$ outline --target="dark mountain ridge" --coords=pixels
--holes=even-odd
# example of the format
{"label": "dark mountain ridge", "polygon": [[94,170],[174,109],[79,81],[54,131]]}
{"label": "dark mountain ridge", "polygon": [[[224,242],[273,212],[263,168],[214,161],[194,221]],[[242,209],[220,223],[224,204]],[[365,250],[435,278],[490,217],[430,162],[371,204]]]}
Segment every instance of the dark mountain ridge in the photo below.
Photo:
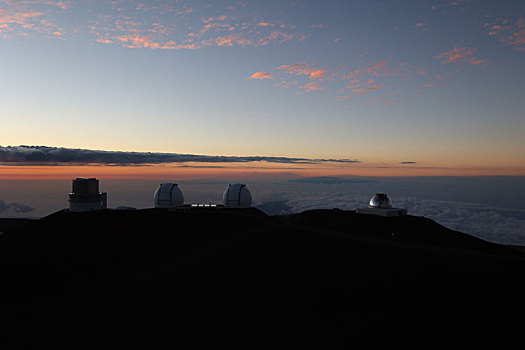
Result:
{"label": "dark mountain ridge", "polygon": [[[4,281],[0,292],[1,348],[51,347],[90,348],[103,341],[124,346],[143,344],[190,344],[197,348],[211,340],[202,336],[225,325],[241,330],[252,339],[242,345],[251,348],[277,348],[302,347],[345,348],[358,342],[389,343],[471,347],[483,345],[504,346],[523,344],[525,255],[513,249],[450,230],[426,218],[409,216],[389,218],[357,214],[353,211],[317,210],[286,216],[268,216],[255,208],[236,209],[208,208],[114,210],[80,213],[61,211],[6,232],[0,236],[0,267]],[[218,339],[232,345],[241,335],[219,332]],[[276,343],[276,334],[287,336],[288,342]],[[197,338],[188,337],[195,330],[201,335]]]}

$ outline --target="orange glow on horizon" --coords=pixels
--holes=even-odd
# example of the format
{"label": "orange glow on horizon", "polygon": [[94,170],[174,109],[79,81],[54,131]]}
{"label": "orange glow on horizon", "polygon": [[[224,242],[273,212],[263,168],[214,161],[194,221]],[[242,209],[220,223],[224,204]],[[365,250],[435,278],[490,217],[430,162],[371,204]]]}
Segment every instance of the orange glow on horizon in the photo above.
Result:
{"label": "orange glow on horizon", "polygon": [[230,179],[234,178],[255,179],[290,178],[318,176],[360,176],[383,177],[436,176],[525,176],[525,168],[507,168],[471,167],[467,168],[451,167],[430,167],[415,165],[396,165],[351,163],[347,164],[334,163],[328,164],[272,164],[261,162],[248,164],[230,163],[196,163],[135,166],[117,166],[97,165],[75,166],[0,166],[0,179],[4,180],[13,179],[27,180],[34,179],[69,179],[77,177],[96,177],[102,179],[167,179],[174,178],[182,180],[217,178]]}

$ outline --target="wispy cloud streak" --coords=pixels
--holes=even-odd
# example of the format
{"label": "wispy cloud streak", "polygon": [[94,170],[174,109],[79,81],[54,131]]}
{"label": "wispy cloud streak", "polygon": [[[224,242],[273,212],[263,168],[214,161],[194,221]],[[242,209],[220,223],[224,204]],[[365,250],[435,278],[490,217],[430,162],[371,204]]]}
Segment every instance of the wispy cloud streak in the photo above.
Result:
{"label": "wispy cloud streak", "polygon": [[260,80],[267,79],[273,79],[273,74],[271,74],[267,72],[257,72],[253,74],[252,74],[249,79],[256,79]]}
{"label": "wispy cloud streak", "polygon": [[452,50],[445,52],[434,57],[439,60],[445,64],[450,63],[454,63],[465,62],[471,65],[478,65],[486,62],[486,60],[482,60],[475,57],[474,56],[477,50],[474,48],[455,46]]}
{"label": "wispy cloud streak", "polygon": [[329,162],[346,163],[357,163],[357,160],[343,159],[319,159],[280,157],[257,156],[220,156],[166,153],[134,152],[108,151],[96,150],[64,148],[40,146],[0,146],[0,164],[7,165],[48,165],[52,166],[59,165],[81,165],[94,164],[117,165],[125,166],[130,165],[138,165],[193,162],[214,163],[243,163],[258,162],[277,163],[300,164],[316,164]]}

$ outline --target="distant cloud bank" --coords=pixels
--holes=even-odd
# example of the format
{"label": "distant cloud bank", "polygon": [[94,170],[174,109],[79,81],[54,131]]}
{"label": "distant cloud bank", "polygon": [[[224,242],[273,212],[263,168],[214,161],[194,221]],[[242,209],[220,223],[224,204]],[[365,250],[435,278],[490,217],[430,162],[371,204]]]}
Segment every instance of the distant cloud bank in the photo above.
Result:
{"label": "distant cloud bank", "polygon": [[[394,205],[397,207],[408,208],[409,215],[422,216],[429,218],[448,228],[462,232],[493,242],[507,244],[525,245],[525,212],[521,210],[503,210],[478,204],[448,201],[431,200],[412,197],[396,197]],[[323,194],[319,192],[306,194],[299,193],[292,199],[280,201],[261,203],[258,207],[271,215],[278,215],[298,213],[308,210],[323,208],[327,209],[336,208],[350,210],[368,205],[369,196],[350,196],[346,193],[337,193]]]}
{"label": "distant cloud bank", "polygon": [[27,213],[35,210],[35,208],[22,204],[16,202],[10,203],[0,200],[0,213],[8,212],[21,213]]}
{"label": "distant cloud bank", "polygon": [[377,181],[364,178],[344,178],[334,177],[322,176],[320,177],[314,177],[295,179],[289,181],[292,182],[303,183],[318,184],[355,184],[372,183]]}
{"label": "distant cloud bank", "polygon": [[297,164],[316,164],[329,162],[346,163],[357,163],[357,160],[343,159],[317,159],[301,158],[254,156],[219,156],[167,153],[133,152],[109,151],[65,148],[41,146],[29,146],[22,145],[18,146],[0,146],[0,164],[7,165],[76,165],[99,164],[127,166],[138,165],[173,163],[200,162],[207,163],[242,163],[259,162]]}

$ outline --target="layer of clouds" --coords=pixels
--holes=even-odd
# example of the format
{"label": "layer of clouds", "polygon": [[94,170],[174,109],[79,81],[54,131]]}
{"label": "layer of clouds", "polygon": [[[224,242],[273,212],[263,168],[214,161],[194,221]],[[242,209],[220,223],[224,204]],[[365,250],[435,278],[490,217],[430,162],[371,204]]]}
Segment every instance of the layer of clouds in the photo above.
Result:
{"label": "layer of clouds", "polygon": [[97,42],[105,44],[115,44],[130,48],[141,48],[171,50],[187,49],[191,50],[209,47],[215,47],[247,46],[258,47],[276,43],[282,43],[294,40],[302,40],[308,34],[297,30],[295,25],[276,18],[271,21],[262,19],[260,14],[255,11],[245,11],[243,8],[250,5],[232,6],[201,6],[190,1],[143,3],[138,5],[132,1],[119,1],[105,2],[104,12],[95,11],[95,18],[91,20],[90,29],[91,34],[95,36]]}
{"label": "layer of clouds", "polygon": [[525,52],[525,18],[520,17],[516,22],[512,21],[507,18],[496,18],[485,23],[484,26],[488,31],[488,36],[493,36],[498,38],[500,42],[507,46],[512,47],[514,51]]}
{"label": "layer of clouds", "polygon": [[[478,204],[422,199],[414,197],[395,197],[394,206],[408,209],[409,215],[427,217],[448,228],[469,234],[488,241],[505,244],[525,245],[525,211],[513,210],[515,215],[509,215],[510,211]],[[337,208],[345,210],[350,210],[360,207],[366,207],[370,198],[366,196],[349,196],[344,193],[328,194],[320,192],[312,192],[308,193],[297,193],[295,198],[287,200],[261,203],[260,208],[271,215],[297,213],[307,210],[318,209],[328,209]]]}
{"label": "layer of clouds", "polygon": [[[262,18],[263,13],[247,2],[229,5],[225,4],[201,4],[187,0],[138,2],[133,0],[91,1],[72,0],[68,1],[42,0],[0,0],[0,38],[27,37],[38,35],[62,39],[73,37],[84,31],[88,30],[92,41],[100,44],[121,46],[135,49],[139,48],[167,50],[193,50],[208,47],[217,47],[246,46],[257,47],[294,41],[303,41],[313,32],[320,30],[320,26],[305,26],[301,29],[281,15],[274,15],[271,20]],[[67,17],[81,15],[85,23],[78,20],[73,27]],[[287,6],[283,5],[281,9],[286,10]]]}
{"label": "layer of clouds", "polygon": [[9,203],[2,200],[0,200],[0,213],[4,214],[5,213],[26,213],[31,212],[35,210],[35,208],[19,203],[15,202]]}
{"label": "layer of clouds", "polygon": [[289,181],[292,182],[302,183],[321,184],[357,184],[370,183],[377,182],[374,180],[363,178],[342,178],[336,177],[322,176],[320,177],[312,177],[295,179]]}
{"label": "layer of clouds", "polygon": [[63,165],[96,164],[119,165],[123,166],[132,165],[196,162],[213,163],[222,163],[226,162],[241,163],[259,162],[297,164],[312,164],[328,162],[347,163],[354,163],[359,161],[347,159],[317,159],[261,156],[218,156],[166,153],[132,152],[108,151],[64,148],[41,146],[22,146],[0,146],[0,164],[9,165],[19,164],[26,165]]}
{"label": "layer of clouds", "polygon": [[41,33],[48,37],[61,38],[66,33],[65,29],[55,23],[52,13],[56,11],[64,11],[69,7],[68,2],[64,1],[36,0],[29,1],[9,0],[0,0],[0,38],[4,39],[15,35],[23,37],[27,37],[34,33]]}

